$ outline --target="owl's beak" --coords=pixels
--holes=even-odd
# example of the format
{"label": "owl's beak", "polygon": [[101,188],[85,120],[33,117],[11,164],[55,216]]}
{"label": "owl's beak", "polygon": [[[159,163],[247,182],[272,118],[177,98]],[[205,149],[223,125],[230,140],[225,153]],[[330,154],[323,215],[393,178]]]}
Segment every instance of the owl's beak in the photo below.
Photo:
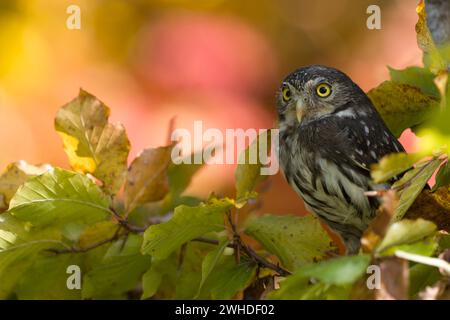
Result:
{"label": "owl's beak", "polygon": [[306,107],[305,104],[304,99],[301,97],[299,97],[296,102],[296,113],[297,119],[299,123],[301,122],[304,116]]}

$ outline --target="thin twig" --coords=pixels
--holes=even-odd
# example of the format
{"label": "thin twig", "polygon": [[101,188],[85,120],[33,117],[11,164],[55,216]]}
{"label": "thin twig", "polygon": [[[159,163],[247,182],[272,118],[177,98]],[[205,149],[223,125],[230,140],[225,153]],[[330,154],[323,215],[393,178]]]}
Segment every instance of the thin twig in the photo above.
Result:
{"label": "thin twig", "polygon": [[259,255],[249,246],[243,242],[238,232],[233,220],[230,212],[228,212],[227,215],[233,234],[233,243],[235,247],[236,251],[239,255],[239,258],[241,250],[244,253],[255,262],[259,265],[266,268],[276,271],[279,275],[283,276],[287,276],[291,274],[290,272],[284,269],[279,266],[272,263],[263,257]]}
{"label": "thin twig", "polygon": [[57,254],[74,253],[84,253],[86,252],[94,249],[110,242],[112,242],[119,239],[121,235],[120,234],[120,228],[118,228],[114,234],[114,235],[110,237],[90,245],[82,248],[76,247],[69,247],[62,249],[50,249],[44,250],[50,252]]}
{"label": "thin twig", "polygon": [[[239,243],[231,243],[226,246],[232,248],[236,249],[238,246],[244,254],[256,262],[258,266],[267,268],[272,270],[276,272],[281,276],[287,276],[291,274],[290,272],[286,270],[281,267],[270,262],[266,259],[260,256],[250,247],[242,242],[239,237]],[[218,245],[219,241],[212,239],[202,237],[198,237],[191,240],[192,241],[205,243],[214,245]]]}

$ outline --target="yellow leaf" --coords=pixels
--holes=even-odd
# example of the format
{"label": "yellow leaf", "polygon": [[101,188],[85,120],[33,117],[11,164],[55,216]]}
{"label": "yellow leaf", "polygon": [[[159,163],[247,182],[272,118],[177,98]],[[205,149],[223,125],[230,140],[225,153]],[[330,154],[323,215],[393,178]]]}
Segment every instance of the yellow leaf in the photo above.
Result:
{"label": "yellow leaf", "polygon": [[19,187],[24,183],[31,177],[42,174],[49,170],[51,166],[46,164],[38,166],[31,165],[24,161],[19,161],[10,164],[3,173],[0,177],[0,194],[2,197],[3,202],[1,210],[2,211],[7,208],[11,199],[14,195]]}
{"label": "yellow leaf", "polygon": [[119,124],[114,124],[108,123],[109,113],[109,108],[94,96],[80,89],[79,96],[61,108],[58,112],[55,119],[55,129],[61,137],[63,141],[65,151],[68,156],[71,165],[74,170],[84,173],[90,173],[103,182],[105,190],[111,194],[115,194],[120,188],[124,181],[130,144],[124,128]]}

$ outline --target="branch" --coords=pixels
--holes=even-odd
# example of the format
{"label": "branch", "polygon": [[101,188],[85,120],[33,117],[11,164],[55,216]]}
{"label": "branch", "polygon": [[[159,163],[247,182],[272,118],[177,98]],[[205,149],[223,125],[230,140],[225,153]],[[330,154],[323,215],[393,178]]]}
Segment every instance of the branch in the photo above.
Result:
{"label": "branch", "polygon": [[[239,243],[231,243],[226,246],[235,249],[240,248],[242,252],[258,264],[258,266],[267,268],[275,271],[281,276],[287,276],[291,274],[290,272],[277,265],[273,264],[263,257],[259,256],[253,249],[244,243],[242,241],[239,236]],[[214,245],[218,245],[219,241],[212,239],[202,237],[198,237],[191,240],[192,241],[205,243]]]}
{"label": "branch", "polygon": [[84,253],[91,250],[113,241],[117,240],[121,237],[120,232],[119,232],[121,228],[119,227],[114,234],[114,235],[98,242],[82,248],[74,247],[69,247],[62,249],[49,249],[45,250],[56,254],[75,253]]}
{"label": "branch", "polygon": [[244,243],[238,232],[235,224],[233,220],[230,212],[228,212],[227,215],[233,234],[233,238],[234,240],[233,244],[239,255],[241,251],[260,266],[270,269],[276,272],[281,276],[287,276],[291,274],[290,272],[286,270],[279,266],[272,263],[263,257],[257,254],[251,247]]}

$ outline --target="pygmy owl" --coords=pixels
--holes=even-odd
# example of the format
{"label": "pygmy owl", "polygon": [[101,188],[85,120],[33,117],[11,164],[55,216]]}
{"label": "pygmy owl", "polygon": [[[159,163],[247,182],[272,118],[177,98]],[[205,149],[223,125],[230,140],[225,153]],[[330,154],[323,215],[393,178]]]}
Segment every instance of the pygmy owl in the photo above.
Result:
{"label": "pygmy owl", "polygon": [[359,252],[360,238],[370,222],[375,216],[379,204],[377,199],[365,196],[365,192],[378,187],[371,184],[370,173],[370,166],[387,154],[405,151],[402,146],[389,130],[365,93],[344,73],[333,68],[317,65],[312,65],[298,69],[285,78],[277,94],[277,104],[280,134],[280,165],[288,182],[303,199],[306,207],[339,234],[347,247],[347,253],[352,254]]}

